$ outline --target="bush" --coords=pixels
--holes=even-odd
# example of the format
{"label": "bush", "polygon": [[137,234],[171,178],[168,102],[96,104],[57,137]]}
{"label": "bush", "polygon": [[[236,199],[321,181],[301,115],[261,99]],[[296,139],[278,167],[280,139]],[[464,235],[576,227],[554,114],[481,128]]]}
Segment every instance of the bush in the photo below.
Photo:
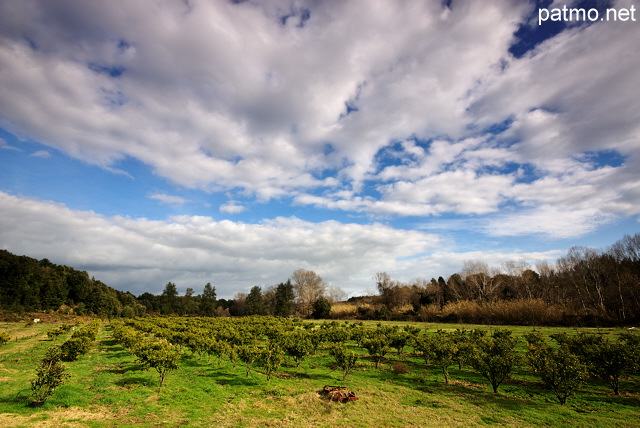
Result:
{"label": "bush", "polygon": [[178,347],[172,345],[164,339],[154,340],[147,339],[137,345],[133,350],[134,353],[145,370],[153,368],[158,372],[160,377],[159,384],[159,390],[161,390],[166,376],[169,372],[179,368],[178,362],[182,353]]}
{"label": "bush", "polygon": [[319,339],[319,336],[303,330],[295,330],[282,336],[279,342],[285,353],[294,359],[295,365],[297,368],[303,359],[308,355],[314,351],[314,345],[311,339]]}
{"label": "bush", "polygon": [[568,347],[571,352],[579,357],[581,361],[587,368],[590,374],[607,382],[612,389],[615,395],[619,395],[619,380],[622,373],[634,371],[634,347],[629,345],[628,341],[624,340],[617,342],[613,342],[607,338],[592,334],[581,333],[574,337],[568,337],[565,333],[552,336],[562,344]]}
{"label": "bush", "polygon": [[49,339],[53,341],[53,340],[57,339],[58,336],[64,334],[65,332],[66,331],[59,327],[57,327],[47,331],[47,335]]}
{"label": "bush", "polygon": [[391,342],[389,338],[380,331],[375,331],[375,332],[362,340],[362,345],[369,353],[373,359],[375,363],[375,367],[378,368],[380,363],[384,358],[384,356],[388,353]]}
{"label": "bush", "polygon": [[392,368],[393,373],[396,374],[404,374],[408,372],[408,368],[406,364],[401,362],[395,362]]}
{"label": "bush", "polygon": [[497,331],[491,336],[478,337],[472,341],[468,361],[471,366],[491,383],[494,393],[498,393],[498,388],[501,383],[509,377],[519,359],[515,349],[517,342],[515,338],[511,336],[512,331]]}
{"label": "bush", "polygon": [[334,360],[339,369],[341,369],[343,376],[342,380],[345,381],[350,372],[355,368],[358,358],[356,354],[352,352],[347,350],[345,346],[341,344],[337,344],[330,348],[329,353]]}
{"label": "bush", "polygon": [[571,352],[566,344],[560,343],[559,347],[555,349],[545,343],[542,337],[539,333],[532,332],[524,336],[528,343],[528,351],[527,358],[533,370],[534,374],[538,376],[547,387],[552,390],[559,401],[561,405],[565,405],[567,398],[573,395],[586,378],[587,374],[587,369],[576,355]]}
{"label": "bush", "polygon": [[321,296],[314,302],[313,309],[312,317],[315,319],[325,319],[329,318],[331,311],[331,302],[326,298]]}
{"label": "bush", "polygon": [[452,334],[439,330],[435,336],[421,336],[416,341],[416,348],[421,352],[426,364],[439,367],[442,371],[446,383],[448,384],[450,379],[448,369],[455,361],[456,355],[458,352],[458,346]]}
{"label": "bush", "polygon": [[53,394],[54,390],[63,383],[65,378],[70,377],[66,372],[66,367],[60,362],[62,355],[61,350],[57,347],[53,347],[48,349],[45,356],[41,361],[40,365],[37,369],[36,374],[36,379],[31,382],[31,396],[34,402],[44,402],[49,396]]}
{"label": "bush", "polygon": [[6,344],[10,339],[10,335],[6,332],[0,332],[0,346]]}
{"label": "bush", "polygon": [[260,355],[260,361],[263,368],[268,382],[271,378],[272,374],[278,370],[282,364],[284,359],[284,352],[280,346],[276,343],[270,341],[267,345],[265,349],[263,349]]}
{"label": "bush", "polygon": [[90,348],[91,342],[87,337],[71,337],[59,347],[63,355],[63,359],[66,361],[76,361],[79,356],[84,355],[88,352]]}

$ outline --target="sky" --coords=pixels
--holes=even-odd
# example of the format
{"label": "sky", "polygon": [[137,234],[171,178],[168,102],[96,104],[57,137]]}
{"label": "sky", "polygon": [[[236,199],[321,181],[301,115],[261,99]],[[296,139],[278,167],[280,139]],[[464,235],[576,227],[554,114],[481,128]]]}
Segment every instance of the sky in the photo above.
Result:
{"label": "sky", "polygon": [[286,281],[297,268],[311,270],[350,296],[373,293],[375,273],[385,272],[398,281],[446,277],[460,270],[465,260],[478,260],[497,267],[509,260],[551,263],[575,245],[603,249],[640,228],[640,11],[631,20],[560,20],[539,23],[540,10],[567,7],[623,10],[639,7],[634,1],[359,1],[280,0],[268,1],[0,0],[0,249],[81,269],[116,289],[160,294],[169,280],[182,292],[189,286],[198,294],[207,282],[215,286],[219,297],[229,298],[256,285],[266,287]]}

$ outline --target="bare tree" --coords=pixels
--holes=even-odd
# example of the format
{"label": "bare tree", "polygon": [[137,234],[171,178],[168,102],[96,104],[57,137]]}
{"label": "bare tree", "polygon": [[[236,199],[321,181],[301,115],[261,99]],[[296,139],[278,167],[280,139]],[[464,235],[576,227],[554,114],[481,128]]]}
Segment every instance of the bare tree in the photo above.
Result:
{"label": "bare tree", "polygon": [[313,309],[313,305],[318,298],[325,295],[324,294],[327,288],[327,283],[315,272],[303,269],[297,269],[292,275],[293,285],[300,308],[301,313],[304,315],[310,315]]}
{"label": "bare tree", "polygon": [[482,301],[493,299],[501,285],[499,280],[496,277],[499,271],[495,269],[490,269],[486,262],[478,260],[465,260],[462,267],[461,274],[466,283],[468,291],[472,294],[471,298],[476,298]]}
{"label": "bare tree", "polygon": [[345,300],[346,296],[346,292],[341,288],[337,286],[329,286],[326,292],[326,296],[328,299],[332,304]]}

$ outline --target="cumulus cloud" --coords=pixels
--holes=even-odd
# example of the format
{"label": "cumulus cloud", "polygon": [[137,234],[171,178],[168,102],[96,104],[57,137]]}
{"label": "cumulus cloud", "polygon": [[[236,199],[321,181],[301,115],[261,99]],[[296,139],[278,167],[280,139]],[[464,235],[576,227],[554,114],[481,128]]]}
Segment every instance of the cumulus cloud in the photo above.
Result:
{"label": "cumulus cloud", "polygon": [[238,203],[237,201],[229,201],[229,202],[220,206],[220,212],[230,214],[237,214],[243,212],[246,208]]}
{"label": "cumulus cloud", "polygon": [[164,221],[116,216],[108,217],[89,211],[76,211],[58,203],[18,197],[0,192],[0,214],[4,225],[0,233],[0,246],[14,253],[50,259],[54,262],[84,269],[114,287],[136,293],[148,291],[158,294],[167,281],[175,281],[181,288],[192,287],[198,289],[209,281],[216,285],[220,296],[232,297],[237,291],[246,291],[253,285],[272,285],[284,281],[298,268],[314,270],[333,285],[342,286],[350,292],[361,292],[370,285],[370,278],[378,271],[394,272],[406,269],[404,259],[434,251],[441,243],[439,236],[419,231],[401,230],[377,223],[365,225],[328,221],[312,223],[293,217],[281,217],[252,224],[225,220],[219,221],[203,216],[176,216]]}
{"label": "cumulus cloud", "polygon": [[157,200],[164,204],[171,205],[180,206],[192,201],[185,198],[179,196],[163,194],[164,193],[156,193],[149,195],[149,198]]}
{"label": "cumulus cloud", "polygon": [[[640,87],[640,56],[636,54],[640,27],[631,22],[597,22],[590,25],[573,25],[517,59],[509,53],[517,28],[527,20],[533,6],[519,1],[406,2],[372,1],[365,8],[358,2],[278,1],[274,2],[138,1],[83,2],[26,0],[0,3],[0,125],[16,135],[23,135],[84,161],[116,172],[121,161],[131,157],[151,167],[155,174],[180,186],[212,192],[235,192],[261,200],[292,200],[296,204],[389,217],[473,216],[488,215],[487,234],[520,236],[542,230],[552,236],[587,233],[617,215],[640,215],[639,163],[640,101],[634,89]],[[221,213],[238,214],[249,205],[231,202],[220,206]],[[605,150],[620,156],[623,162],[605,162],[596,155]],[[162,202],[176,204],[188,202],[169,195],[151,195]],[[613,7],[629,7],[630,1],[617,1]],[[501,217],[495,215],[506,207],[511,210]]]}

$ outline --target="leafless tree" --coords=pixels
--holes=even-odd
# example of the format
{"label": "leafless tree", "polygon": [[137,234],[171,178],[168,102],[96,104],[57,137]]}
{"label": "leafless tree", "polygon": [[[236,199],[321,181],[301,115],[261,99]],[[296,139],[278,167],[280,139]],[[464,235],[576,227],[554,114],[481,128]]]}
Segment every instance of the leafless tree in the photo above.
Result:
{"label": "leafless tree", "polygon": [[312,314],[313,305],[319,297],[324,296],[327,288],[327,283],[316,273],[312,271],[303,269],[297,269],[292,275],[293,286],[297,297],[301,313],[306,316]]}

